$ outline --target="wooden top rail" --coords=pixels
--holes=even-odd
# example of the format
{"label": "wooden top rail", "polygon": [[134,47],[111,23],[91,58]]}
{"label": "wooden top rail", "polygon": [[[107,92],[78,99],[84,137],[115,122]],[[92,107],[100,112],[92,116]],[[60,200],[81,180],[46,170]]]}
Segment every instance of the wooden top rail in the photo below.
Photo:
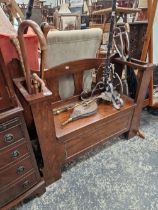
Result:
{"label": "wooden top rail", "polygon": [[[134,8],[130,8],[120,7],[116,7],[116,12],[119,13],[124,13],[128,14],[140,12],[141,10],[142,9]],[[112,8],[107,8],[103,9],[92,12],[92,15],[104,15],[110,13],[112,10]]]}
{"label": "wooden top rail", "polygon": [[58,13],[57,15],[60,17],[64,16],[67,17],[72,17],[77,16],[75,17],[80,17],[80,13]]}
{"label": "wooden top rail", "polygon": [[136,59],[131,59],[131,61],[124,61],[120,59],[122,58],[112,58],[111,62],[112,60],[112,62],[116,62],[123,65],[128,65],[126,66],[132,67],[139,70],[143,70],[143,71],[147,69],[147,68],[152,70],[153,66],[153,64],[149,64],[144,62],[142,62]]}
{"label": "wooden top rail", "polygon": [[45,72],[45,78],[46,80],[51,78],[55,78],[60,76],[70,74],[74,74],[79,72],[83,72],[83,71],[95,68],[98,68],[101,64],[101,63],[105,62],[105,59],[89,58],[91,59],[85,59],[79,60],[68,62],[65,63],[51,68],[46,71]]}
{"label": "wooden top rail", "polygon": [[[24,81],[26,81],[22,77],[17,79],[13,79],[16,86],[25,99],[25,100],[29,102],[29,104],[33,104],[41,101],[48,100],[56,101],[60,100],[58,93],[57,95],[58,89],[58,83],[57,81],[59,77],[65,75],[69,74],[73,74],[76,75],[75,79],[75,86],[78,91],[74,94],[77,96],[80,89],[78,86],[81,85],[82,87],[82,77],[76,76],[79,74],[84,75],[82,74],[85,70],[94,69],[99,69],[105,61],[105,59],[101,59],[95,58],[97,59],[91,58],[93,59],[85,59],[68,62],[51,68],[45,72],[45,77],[46,83],[48,86],[45,91],[40,93],[34,94],[29,94],[25,87]],[[148,64],[135,59],[133,59],[129,62],[130,61],[124,61],[119,58],[111,58],[111,61],[122,65],[127,65],[133,68],[140,70],[142,72],[148,69],[148,70],[152,70],[153,68],[153,64]]]}

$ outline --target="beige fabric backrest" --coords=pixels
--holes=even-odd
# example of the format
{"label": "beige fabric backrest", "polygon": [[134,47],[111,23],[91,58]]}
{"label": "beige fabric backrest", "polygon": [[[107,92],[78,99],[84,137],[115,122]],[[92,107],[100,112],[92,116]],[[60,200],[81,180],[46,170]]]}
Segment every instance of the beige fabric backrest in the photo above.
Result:
{"label": "beige fabric backrest", "polygon": [[[66,62],[87,58],[95,58],[96,56],[97,51],[100,45],[102,37],[102,30],[98,28],[95,28],[91,29],[80,30],[58,31],[50,31],[47,36],[47,46],[46,67],[48,69],[58,65]],[[59,85],[59,92],[61,99],[66,98],[73,95],[74,91],[74,84],[73,79],[71,75],[60,78]],[[92,71],[87,71],[84,73],[83,84],[83,89],[88,91],[91,87],[92,75],[91,77]]]}

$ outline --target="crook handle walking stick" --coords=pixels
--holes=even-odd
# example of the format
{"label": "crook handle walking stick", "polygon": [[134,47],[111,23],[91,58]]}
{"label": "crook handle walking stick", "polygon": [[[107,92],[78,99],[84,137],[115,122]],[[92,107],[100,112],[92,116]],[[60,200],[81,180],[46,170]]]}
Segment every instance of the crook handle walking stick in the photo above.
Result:
{"label": "crook handle walking stick", "polygon": [[46,41],[44,36],[40,28],[34,21],[30,20],[25,20],[19,25],[18,32],[18,37],[22,54],[26,74],[25,75],[26,83],[28,91],[31,95],[32,92],[31,87],[31,75],[30,68],[28,60],[28,56],[27,54],[23,36],[25,31],[28,28],[26,27],[31,27],[37,36],[40,44],[41,51],[42,57],[41,56],[40,72],[40,76],[42,80],[44,76],[45,54],[46,46]]}

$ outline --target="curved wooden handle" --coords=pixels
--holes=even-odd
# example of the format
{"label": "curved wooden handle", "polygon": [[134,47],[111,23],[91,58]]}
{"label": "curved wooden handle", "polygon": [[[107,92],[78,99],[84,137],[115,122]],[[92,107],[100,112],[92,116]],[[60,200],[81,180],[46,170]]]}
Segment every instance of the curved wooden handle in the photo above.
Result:
{"label": "curved wooden handle", "polygon": [[42,56],[41,56],[40,73],[41,78],[43,78],[44,74],[45,56],[46,44],[46,40],[43,33],[38,25],[38,24],[31,20],[25,20],[19,25],[18,32],[18,37],[22,54],[23,57],[24,65],[26,73],[26,82],[28,90],[28,91],[31,95],[31,74],[29,65],[28,60],[28,59],[25,46],[24,39],[23,35],[25,30],[28,28],[26,27],[31,27],[36,34],[38,38],[40,44],[41,52]]}
{"label": "curved wooden handle", "polygon": [[24,31],[28,28],[26,27],[31,27],[36,34],[37,34],[40,44],[41,50],[46,50],[46,41],[42,31],[41,30],[38,24],[35,22],[31,20],[25,20],[19,25],[18,32],[18,36],[19,38],[23,37]]}
{"label": "curved wooden handle", "polygon": [[46,39],[47,37],[47,35],[51,28],[49,24],[46,22],[42,22],[40,26],[41,29],[45,37]]}

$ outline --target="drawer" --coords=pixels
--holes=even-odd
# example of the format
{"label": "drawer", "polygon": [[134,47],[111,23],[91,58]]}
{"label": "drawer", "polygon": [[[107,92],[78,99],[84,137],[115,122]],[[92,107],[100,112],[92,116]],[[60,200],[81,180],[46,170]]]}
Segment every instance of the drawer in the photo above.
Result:
{"label": "drawer", "polygon": [[17,125],[13,127],[12,127],[1,132],[0,133],[0,149],[1,149],[8,146],[21,139],[24,138],[24,134],[23,134],[21,125]]}
{"label": "drawer", "polygon": [[21,144],[20,144],[13,146],[15,147],[9,148],[10,149],[4,151],[0,153],[0,170],[5,167],[6,167],[10,164],[14,164],[14,162],[16,162],[20,160],[21,158],[25,156],[29,153],[27,144],[25,143]]}
{"label": "drawer", "polygon": [[9,202],[10,202],[15,199],[19,196],[21,195],[35,185],[38,181],[37,176],[36,178],[36,173],[32,172],[32,173],[27,174],[27,176],[24,176],[26,177],[17,181],[19,182],[17,182],[12,185],[11,185],[6,189],[0,192],[0,208]]}
{"label": "drawer", "polygon": [[0,122],[0,132],[1,132],[16,125],[21,124],[21,121],[19,117],[15,117],[15,118],[8,120],[4,122]]}
{"label": "drawer", "polygon": [[113,119],[105,120],[103,120],[99,123],[90,127],[92,128],[87,131],[86,129],[82,129],[82,130],[78,135],[74,136],[65,143],[65,146],[67,154],[67,158],[71,158],[76,155],[104,141],[114,137],[122,134],[129,130],[133,110],[129,110],[131,111],[128,111],[123,114],[119,115]]}
{"label": "drawer", "polygon": [[5,186],[13,182],[17,179],[21,178],[23,176],[33,168],[33,162],[31,158],[29,157],[28,157],[24,159],[23,160],[18,162],[17,164],[12,166],[13,167],[8,167],[7,169],[2,171],[0,174],[0,190]]}

